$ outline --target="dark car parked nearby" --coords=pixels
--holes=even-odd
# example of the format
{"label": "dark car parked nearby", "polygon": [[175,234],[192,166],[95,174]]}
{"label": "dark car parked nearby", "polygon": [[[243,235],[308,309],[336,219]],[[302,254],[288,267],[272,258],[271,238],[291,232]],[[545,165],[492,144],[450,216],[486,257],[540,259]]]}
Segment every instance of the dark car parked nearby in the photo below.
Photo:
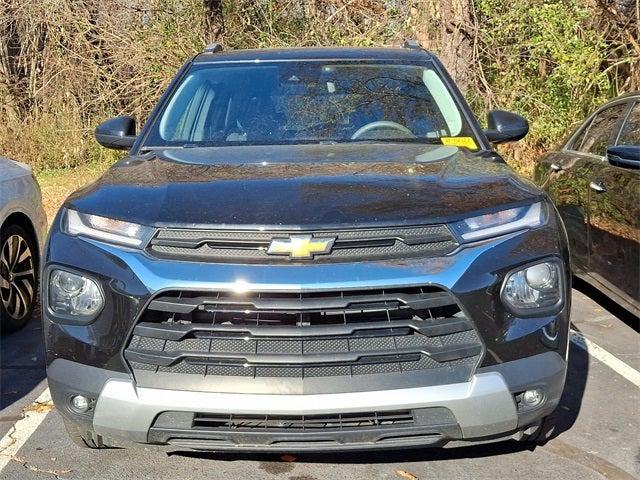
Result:
{"label": "dark car parked nearby", "polygon": [[554,201],[563,219],[568,232],[573,272],[593,285],[634,313],[640,316],[640,93],[636,92],[616,99],[602,106],[583,123],[560,150],[546,154],[536,165],[535,179],[549,194]]}
{"label": "dark car parked nearby", "polygon": [[516,176],[490,144],[521,139],[529,129],[524,118],[504,111],[491,111],[484,132],[437,58],[412,43],[401,49],[309,49],[222,51],[214,46],[188,62],[179,72],[138,135],[132,117],[113,118],[97,128],[96,137],[105,147],[130,149],[129,154],[96,182],[71,195],[54,220],[44,261],[42,287],[49,388],[70,435],[79,444],[96,448],[117,439],[204,450],[261,450],[284,451],[389,448],[511,438],[532,441],[547,431],[541,426],[561,398],[567,367],[570,285],[568,245],[562,223],[548,197],[533,184]]}

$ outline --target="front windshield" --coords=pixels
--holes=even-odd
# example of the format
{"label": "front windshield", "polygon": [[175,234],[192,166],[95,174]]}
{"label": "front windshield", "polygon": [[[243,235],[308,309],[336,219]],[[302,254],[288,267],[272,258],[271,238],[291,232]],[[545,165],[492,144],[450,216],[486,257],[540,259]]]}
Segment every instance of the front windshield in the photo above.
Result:
{"label": "front windshield", "polygon": [[432,143],[461,146],[477,150],[476,138],[446,86],[435,71],[427,66],[372,63],[303,61],[227,64],[200,64],[191,68],[146,136],[143,148],[166,147],[322,143],[371,141]]}

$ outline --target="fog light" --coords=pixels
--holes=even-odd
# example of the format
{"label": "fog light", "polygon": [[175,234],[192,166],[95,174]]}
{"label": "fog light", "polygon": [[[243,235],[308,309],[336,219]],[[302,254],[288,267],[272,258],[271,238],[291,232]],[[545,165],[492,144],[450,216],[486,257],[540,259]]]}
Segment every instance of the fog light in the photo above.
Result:
{"label": "fog light", "polygon": [[522,396],[522,400],[525,405],[529,407],[533,407],[537,406],[543,402],[544,396],[542,390],[536,389],[528,390],[524,392]]}
{"label": "fog light", "polygon": [[71,405],[73,409],[81,413],[85,412],[89,409],[90,403],[89,399],[82,395],[75,395],[71,400]]}

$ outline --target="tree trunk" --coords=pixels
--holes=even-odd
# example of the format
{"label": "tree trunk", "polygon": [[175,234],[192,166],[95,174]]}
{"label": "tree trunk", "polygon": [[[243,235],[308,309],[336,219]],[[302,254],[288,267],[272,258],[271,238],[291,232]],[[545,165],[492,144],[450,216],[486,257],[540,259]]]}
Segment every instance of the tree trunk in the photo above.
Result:
{"label": "tree trunk", "polygon": [[208,42],[213,42],[222,43],[224,35],[224,20],[222,4],[222,0],[203,0],[206,12],[206,32],[205,32]]}
{"label": "tree trunk", "polygon": [[15,22],[14,4],[7,2],[2,5],[0,12],[1,23],[0,28],[0,86],[2,90],[3,102],[2,108],[9,117],[18,118],[21,112],[27,110],[29,97],[28,84],[28,73],[25,62],[21,62],[22,46],[22,40]]}
{"label": "tree trunk", "polygon": [[472,73],[473,48],[471,40],[472,36],[472,7],[471,0],[453,0],[442,3],[441,23],[442,61],[462,92],[465,94],[471,83]]}
{"label": "tree trunk", "polygon": [[473,0],[431,0],[415,2],[412,12],[416,13],[419,22],[416,28],[417,40],[426,48],[439,55],[441,60],[462,92],[465,93],[469,87],[473,76],[473,47],[472,40],[475,33],[473,26]]}

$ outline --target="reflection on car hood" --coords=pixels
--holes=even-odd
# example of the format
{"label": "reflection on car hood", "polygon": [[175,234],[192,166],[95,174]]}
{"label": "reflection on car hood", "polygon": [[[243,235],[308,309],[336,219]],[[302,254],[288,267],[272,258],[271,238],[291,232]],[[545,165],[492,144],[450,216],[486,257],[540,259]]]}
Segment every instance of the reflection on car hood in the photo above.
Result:
{"label": "reflection on car hood", "polygon": [[142,156],[125,158],[94,183],[72,195],[65,205],[82,211],[143,224],[161,226],[259,226],[285,228],[308,228],[348,226],[429,224],[457,220],[470,214],[534,201],[543,194],[532,184],[519,178],[497,157],[489,157],[471,153],[463,149],[433,145],[356,143],[351,144],[278,146],[255,146],[167,149]]}

